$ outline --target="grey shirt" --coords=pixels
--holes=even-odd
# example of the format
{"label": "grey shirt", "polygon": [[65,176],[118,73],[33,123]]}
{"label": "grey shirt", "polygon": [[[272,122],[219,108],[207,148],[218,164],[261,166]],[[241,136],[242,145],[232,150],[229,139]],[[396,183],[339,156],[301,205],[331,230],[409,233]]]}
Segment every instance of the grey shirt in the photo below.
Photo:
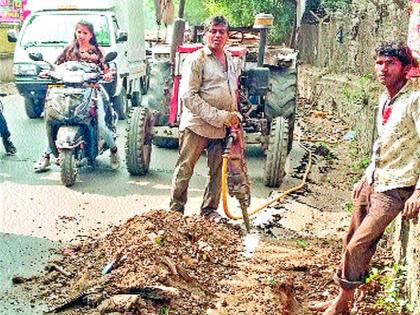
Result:
{"label": "grey shirt", "polygon": [[217,139],[225,138],[226,133],[226,129],[223,122],[228,118],[229,112],[236,111],[236,74],[234,62],[229,52],[225,52],[227,64],[227,72],[207,46],[205,47],[194,52],[187,58],[182,71],[182,77],[180,85],[180,99],[182,107],[179,130],[183,131],[188,128],[195,133],[206,138]]}

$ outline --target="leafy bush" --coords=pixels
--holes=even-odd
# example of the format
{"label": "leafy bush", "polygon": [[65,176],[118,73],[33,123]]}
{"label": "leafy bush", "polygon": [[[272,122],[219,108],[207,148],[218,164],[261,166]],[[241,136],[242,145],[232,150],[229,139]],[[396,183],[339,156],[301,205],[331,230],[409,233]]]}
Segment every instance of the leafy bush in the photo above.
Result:
{"label": "leafy bush", "polygon": [[370,74],[360,78],[355,82],[351,84],[347,84],[343,86],[342,90],[342,94],[345,98],[347,102],[352,103],[364,104],[368,104],[371,91],[372,82],[375,81],[371,78],[374,77]]}
{"label": "leafy bush", "polygon": [[295,6],[294,1],[252,0],[246,1],[242,0],[238,1],[222,0],[211,0],[204,2],[197,0],[191,0],[186,2],[186,17],[190,23],[198,25],[203,23],[208,16],[217,15],[225,15],[231,26],[237,27],[244,26],[252,26],[254,21],[255,15],[259,13],[271,13],[274,17],[274,26],[269,33],[269,41],[272,43],[280,43],[286,41],[291,30],[293,23],[295,12]]}
{"label": "leafy bush", "polygon": [[345,12],[348,8],[351,2],[351,0],[323,0],[319,1],[321,2],[320,4],[325,11],[333,13],[340,12]]}
{"label": "leafy bush", "polygon": [[334,14],[335,13],[342,13],[346,11],[351,3],[351,0],[308,0],[306,7],[307,11],[312,10],[312,11],[321,12],[326,12]]}
{"label": "leafy bush", "polygon": [[391,266],[387,267],[380,271],[376,268],[372,268],[370,274],[366,277],[365,282],[367,284],[374,281],[378,281],[383,288],[383,290],[376,300],[376,304],[387,311],[390,314],[405,314],[412,311],[413,306],[408,301],[404,287],[407,277],[407,273],[405,267],[396,263]]}

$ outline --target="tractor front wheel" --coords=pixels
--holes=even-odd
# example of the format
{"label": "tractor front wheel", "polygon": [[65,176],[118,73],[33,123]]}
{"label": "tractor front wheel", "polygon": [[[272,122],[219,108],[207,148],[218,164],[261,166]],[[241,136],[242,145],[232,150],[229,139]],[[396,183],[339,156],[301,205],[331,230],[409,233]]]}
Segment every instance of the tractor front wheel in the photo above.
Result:
{"label": "tractor front wheel", "polygon": [[148,174],[151,155],[152,145],[152,117],[148,108],[136,107],[132,113],[129,123],[127,131],[126,154],[126,164],[128,172],[132,175],[141,176]]}
{"label": "tractor front wheel", "polygon": [[287,158],[288,150],[288,142],[289,136],[288,134],[289,128],[287,120],[282,117],[275,117],[272,121],[266,158],[264,170],[264,181],[266,186],[271,187],[279,187],[282,181],[285,174],[285,163]]}
{"label": "tractor front wheel", "polygon": [[269,90],[267,94],[267,101],[265,105],[265,115],[269,120],[273,120],[277,117],[282,116],[286,118],[288,123],[288,151],[289,153],[292,147],[294,128],[296,106],[297,84],[297,73],[295,68],[287,68],[283,69],[279,69],[271,71],[271,76],[269,84]]}

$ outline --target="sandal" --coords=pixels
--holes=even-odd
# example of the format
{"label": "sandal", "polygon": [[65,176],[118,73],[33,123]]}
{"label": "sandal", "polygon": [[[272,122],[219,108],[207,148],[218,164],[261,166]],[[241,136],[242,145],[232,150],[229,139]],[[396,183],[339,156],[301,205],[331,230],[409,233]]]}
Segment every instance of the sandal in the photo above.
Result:
{"label": "sandal", "polygon": [[49,170],[49,168],[51,164],[50,159],[50,155],[48,154],[44,154],[34,165],[34,171],[38,173],[39,172],[43,172]]}
{"label": "sandal", "polygon": [[109,150],[111,151],[110,158],[111,167],[113,170],[117,170],[120,166],[120,159],[117,148],[116,147]]}

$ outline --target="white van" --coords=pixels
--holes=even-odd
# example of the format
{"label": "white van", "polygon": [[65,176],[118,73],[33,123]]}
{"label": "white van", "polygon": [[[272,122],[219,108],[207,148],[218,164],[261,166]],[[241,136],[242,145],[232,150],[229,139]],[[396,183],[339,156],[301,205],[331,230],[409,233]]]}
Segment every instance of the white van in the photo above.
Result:
{"label": "white van", "polygon": [[27,9],[32,12],[25,20],[19,33],[14,30],[8,30],[8,40],[16,43],[14,58],[14,72],[19,93],[24,97],[26,113],[31,118],[39,118],[43,110],[48,80],[36,77],[40,70],[48,68],[44,62],[35,62],[29,59],[29,53],[36,52],[42,53],[45,60],[54,63],[61,52],[74,38],[74,31],[76,23],[81,20],[85,20],[93,24],[95,32],[99,45],[104,48],[105,52],[115,51],[119,54],[115,61],[118,75],[115,83],[106,86],[118,114],[121,119],[125,118],[130,105],[137,106],[141,103],[141,95],[147,91],[148,75],[148,67],[145,53],[143,7],[142,0],[49,0],[32,0],[28,2]]}

